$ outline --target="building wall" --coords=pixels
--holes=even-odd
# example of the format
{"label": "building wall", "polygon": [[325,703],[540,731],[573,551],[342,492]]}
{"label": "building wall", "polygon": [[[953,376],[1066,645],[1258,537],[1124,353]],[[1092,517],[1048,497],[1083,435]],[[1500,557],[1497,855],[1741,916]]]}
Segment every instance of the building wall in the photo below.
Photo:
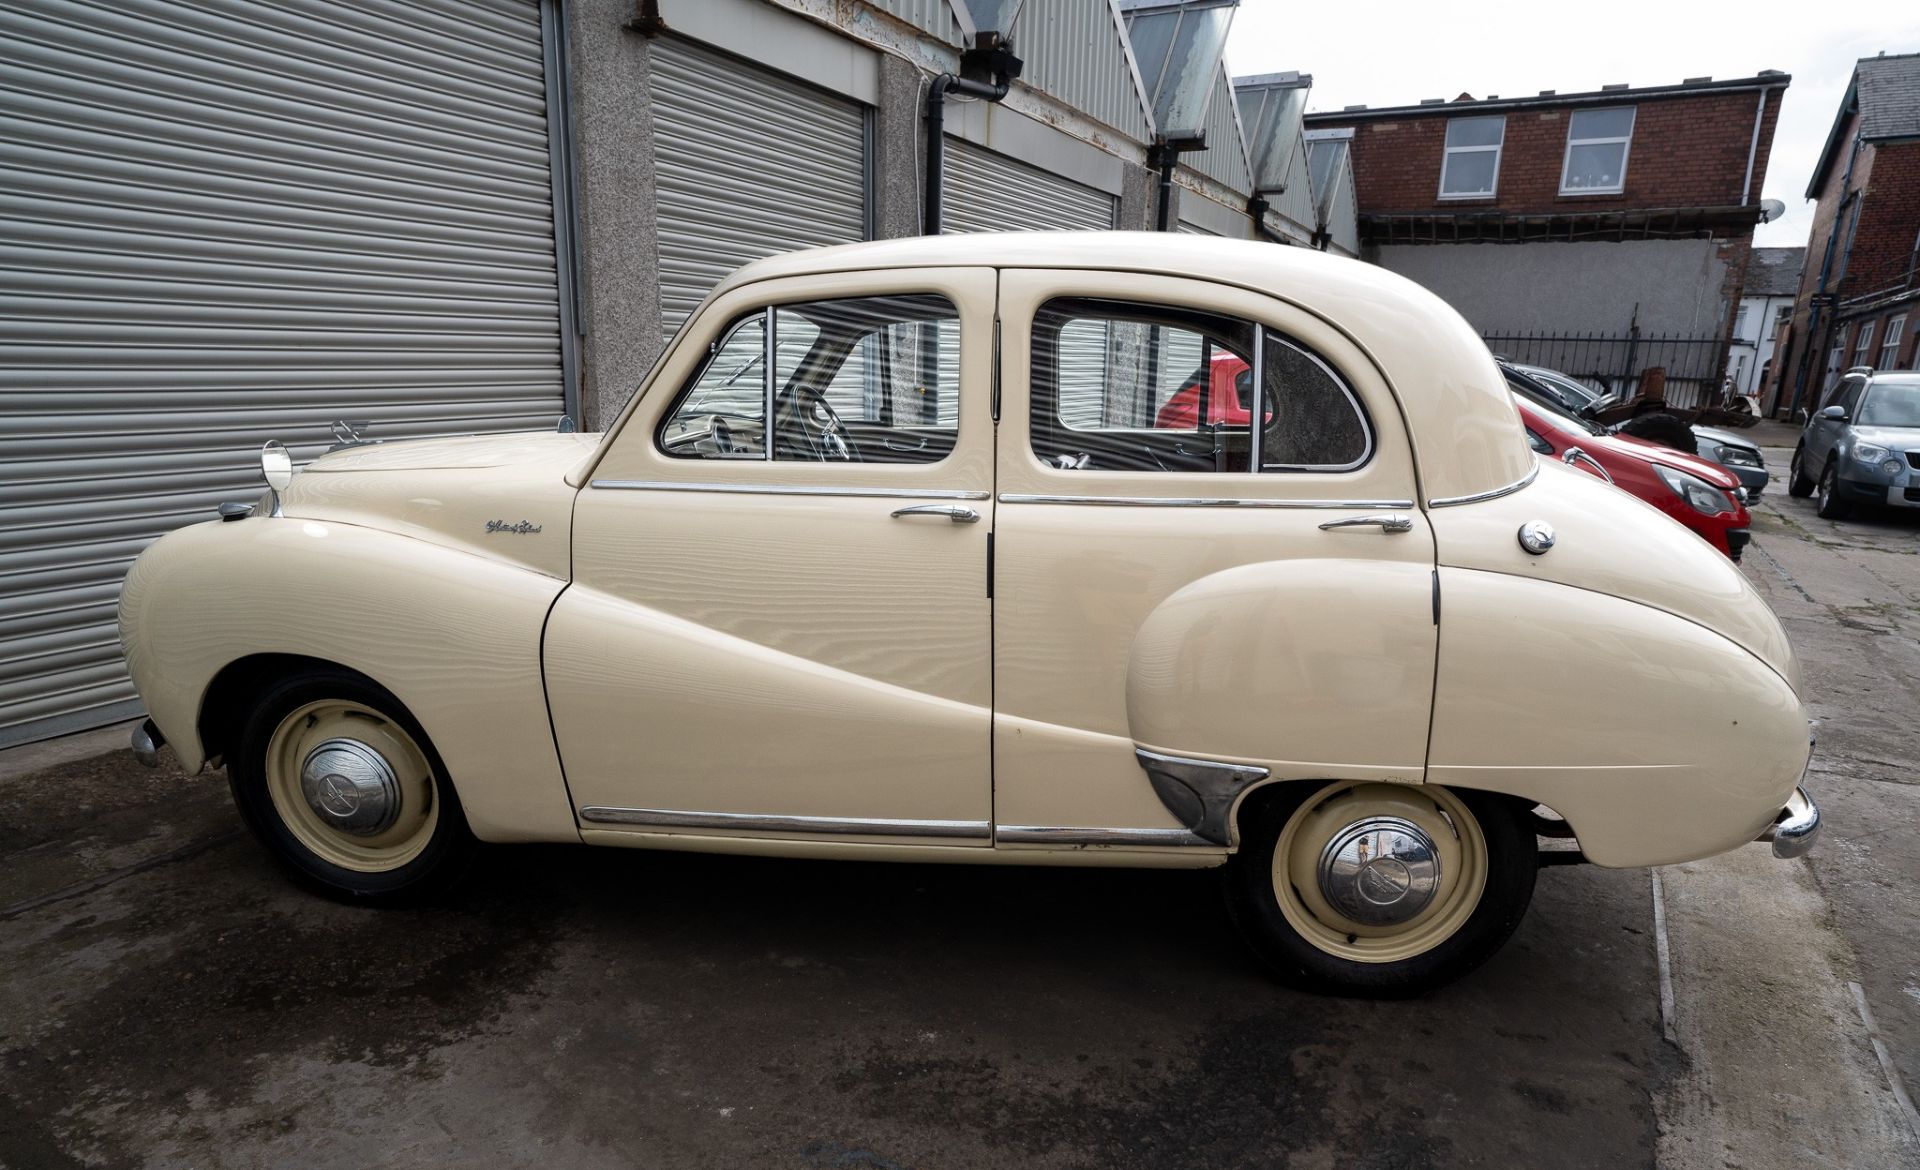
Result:
{"label": "building wall", "polygon": [[1782,308],[1791,308],[1794,302],[1791,296],[1749,296],[1741,298],[1732,332],[1727,371],[1738,393],[1758,394],[1762,386],[1761,375],[1773,355],[1776,341],[1776,325]]}
{"label": "building wall", "polygon": [[[1337,114],[1312,117],[1310,129],[1354,126],[1355,174],[1361,214],[1376,212],[1497,210],[1535,213],[1739,205],[1741,200],[1759,93],[1751,90],[1644,99],[1624,92],[1619,103],[1637,108],[1621,195],[1559,195],[1571,108],[1522,108],[1505,111],[1505,135],[1494,198],[1441,200],[1438,195],[1449,118],[1501,113],[1461,103],[1390,118],[1342,120]],[[1748,202],[1758,199],[1783,91],[1768,90]]]}
{"label": "building wall", "polygon": [[1860,221],[1854,233],[1840,290],[1842,300],[1901,285],[1910,279],[1917,236],[1920,236],[1920,142],[1888,142],[1871,145],[1871,165],[1862,186],[1864,191]]}
{"label": "building wall", "polygon": [[1718,332],[1724,316],[1723,298],[1730,265],[1718,241],[1697,239],[1654,241],[1380,246],[1369,250],[1376,262],[1421,284],[1440,295],[1482,332],[1505,333],[1528,331],[1626,333],[1636,318],[1642,331],[1705,336]]}

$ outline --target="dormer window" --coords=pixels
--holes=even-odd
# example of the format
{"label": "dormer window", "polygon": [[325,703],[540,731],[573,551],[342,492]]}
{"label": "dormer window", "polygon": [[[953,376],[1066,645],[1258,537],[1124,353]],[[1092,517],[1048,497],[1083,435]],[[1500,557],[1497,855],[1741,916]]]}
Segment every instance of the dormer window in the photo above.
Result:
{"label": "dormer window", "polygon": [[1636,107],[1612,108],[1576,111],[1571,116],[1560,191],[1563,195],[1622,194],[1631,137],[1636,115]]}
{"label": "dormer window", "polygon": [[1447,125],[1439,198],[1446,199],[1485,198],[1495,195],[1504,133],[1504,116],[1452,118]]}

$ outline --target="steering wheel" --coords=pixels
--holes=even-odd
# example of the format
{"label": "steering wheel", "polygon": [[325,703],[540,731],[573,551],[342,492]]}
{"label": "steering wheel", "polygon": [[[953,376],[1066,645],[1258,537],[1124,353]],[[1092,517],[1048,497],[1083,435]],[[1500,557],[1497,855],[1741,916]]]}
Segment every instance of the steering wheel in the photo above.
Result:
{"label": "steering wheel", "polygon": [[843,421],[823,393],[810,385],[796,384],[784,390],[775,409],[782,431],[797,431],[801,454],[821,461],[851,461],[858,458],[846,438],[847,430]]}

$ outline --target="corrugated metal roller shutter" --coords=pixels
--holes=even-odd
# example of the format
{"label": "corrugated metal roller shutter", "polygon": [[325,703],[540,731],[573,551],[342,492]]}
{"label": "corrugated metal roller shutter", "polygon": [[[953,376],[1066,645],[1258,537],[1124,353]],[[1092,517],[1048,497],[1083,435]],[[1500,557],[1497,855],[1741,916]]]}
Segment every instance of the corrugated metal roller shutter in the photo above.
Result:
{"label": "corrugated metal roller shutter", "polygon": [[654,101],[657,228],[664,326],[671,334],[713,286],[734,269],[751,260],[794,249],[859,241],[866,237],[865,107],[686,41],[664,38],[652,41],[651,80]]}
{"label": "corrugated metal roller shutter", "polygon": [[1110,230],[1114,223],[1115,199],[1109,194],[1025,164],[962,139],[949,137],[946,144],[946,188],[943,194],[942,227],[944,233],[1029,230]]}
{"label": "corrugated metal roller shutter", "polygon": [[378,3],[122,0],[102,5],[35,0],[0,9],[7,64],[0,76],[0,517],[0,744],[109,721],[137,711],[120,659],[114,622],[117,593],[130,558],[159,533],[208,516],[217,502],[259,494],[258,445],[278,437],[303,461],[326,447],[332,419],[371,419],[375,437],[552,427],[564,401],[540,8],[530,0],[382,0]]}
{"label": "corrugated metal roller shutter", "polygon": [[[1115,214],[1115,199],[1106,193],[1025,164],[962,139],[948,137],[946,161],[947,184],[943,199],[942,229],[944,233],[1034,230],[1111,230]],[[1061,334],[1059,413],[1064,423],[1090,430],[1101,426],[1105,390],[1103,372],[1107,361],[1108,331],[1104,323],[1090,321],[1071,324]]]}

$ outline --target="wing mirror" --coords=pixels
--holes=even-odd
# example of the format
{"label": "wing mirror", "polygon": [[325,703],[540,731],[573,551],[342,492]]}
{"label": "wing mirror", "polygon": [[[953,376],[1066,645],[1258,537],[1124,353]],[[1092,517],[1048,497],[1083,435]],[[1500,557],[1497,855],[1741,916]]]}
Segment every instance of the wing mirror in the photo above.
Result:
{"label": "wing mirror", "polygon": [[1832,405],[1822,410],[1819,415],[1821,419],[1829,421],[1842,422],[1848,421],[1848,415],[1844,407],[1839,405]]}
{"label": "wing mirror", "polygon": [[271,516],[282,516],[280,493],[290,485],[294,473],[292,459],[287,449],[278,440],[270,440],[263,444],[261,451],[261,461],[262,469],[272,497]]}

